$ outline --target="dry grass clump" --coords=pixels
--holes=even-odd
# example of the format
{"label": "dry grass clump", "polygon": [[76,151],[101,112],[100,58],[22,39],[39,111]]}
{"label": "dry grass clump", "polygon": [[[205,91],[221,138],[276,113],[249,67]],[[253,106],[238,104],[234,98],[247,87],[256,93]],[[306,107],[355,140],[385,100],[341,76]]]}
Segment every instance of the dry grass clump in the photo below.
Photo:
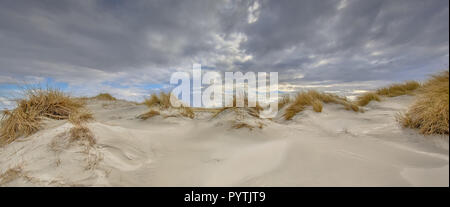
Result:
{"label": "dry grass clump", "polygon": [[233,129],[235,129],[248,128],[250,131],[254,129],[254,126],[252,126],[246,123],[240,122],[236,122],[238,123],[234,123],[232,126]]}
{"label": "dry grass clump", "polygon": [[365,106],[371,102],[373,100],[380,102],[378,101],[382,101],[381,100],[380,96],[376,93],[372,92],[369,92],[357,97],[357,99],[356,103],[360,106]]}
{"label": "dry grass clump", "polygon": [[[259,117],[259,112],[263,110],[263,108],[257,101],[255,107],[249,107],[248,104],[248,97],[246,96],[242,99],[244,99],[244,108],[250,109],[249,112],[250,115],[257,117]],[[238,108],[237,105],[237,100],[236,96],[233,96],[233,106],[229,107],[223,107],[218,110],[212,117],[213,118],[217,117],[219,114],[228,109],[234,109]]]}
{"label": "dry grass clump", "polygon": [[154,106],[159,105],[160,101],[160,100],[157,94],[152,94],[150,97],[150,98],[144,100],[144,104],[150,107]]}
{"label": "dry grass clump", "polygon": [[59,120],[69,119],[70,116],[78,112],[84,106],[84,102],[78,99],[73,98],[56,89],[28,89],[25,93],[25,98],[18,101],[17,106],[14,110],[5,112],[1,120],[0,137],[0,145],[8,144],[20,136],[27,136],[32,134],[40,128],[42,118],[47,118]]}
{"label": "dry grass clump", "polygon": [[320,100],[316,99],[317,100],[312,100],[311,104],[313,108],[314,111],[317,112],[322,112],[323,106],[322,102]]}
{"label": "dry grass clump", "polygon": [[149,99],[145,99],[144,104],[150,107],[157,106],[158,106],[161,108],[166,109],[172,107],[171,103],[170,102],[170,98],[171,94],[169,93],[160,92],[159,96],[156,94],[152,94],[150,98]]}
{"label": "dry grass clump", "polygon": [[407,81],[407,82],[400,84],[393,84],[387,87],[381,88],[377,90],[376,89],[376,94],[383,96],[392,97],[394,97],[402,95],[411,95],[413,91],[419,88],[420,87],[420,83],[416,81]]}
{"label": "dry grass clump", "polygon": [[289,103],[291,102],[291,101],[290,97],[286,95],[287,96],[283,96],[280,101],[279,99],[278,101],[278,110],[280,110],[281,109]]}
{"label": "dry grass clump", "polygon": [[284,118],[288,120],[292,119],[296,114],[304,110],[307,106],[311,106],[315,112],[321,112],[323,107],[323,103],[331,103],[340,104],[344,106],[346,110],[352,110],[356,112],[359,111],[359,107],[346,99],[333,94],[323,93],[318,92],[314,90],[303,92],[299,92],[296,97],[293,101],[285,111]]}
{"label": "dry grass clump", "polygon": [[251,124],[245,122],[239,121],[233,121],[231,127],[233,129],[237,129],[246,128],[250,130],[251,131],[256,128],[261,129],[265,126],[265,124],[261,122],[259,122]]}
{"label": "dry grass clump", "polygon": [[10,168],[4,172],[0,174],[0,186],[1,186],[10,182],[20,177],[21,177],[23,169],[24,168],[20,165]]}
{"label": "dry grass clump", "polygon": [[118,100],[110,94],[108,93],[101,93],[96,96],[92,98],[94,98],[100,100],[102,100],[113,101]]}
{"label": "dry grass clump", "polygon": [[416,101],[409,109],[406,113],[397,117],[399,122],[401,123],[403,127],[416,128],[424,135],[437,134],[442,134],[449,135],[449,70],[436,75],[432,76],[421,88],[419,91],[418,97]]}
{"label": "dry grass clump", "polygon": [[[171,94],[162,92],[158,95],[156,94],[152,94],[149,99],[145,99],[144,104],[151,108],[154,107],[159,107],[159,109],[163,109],[176,108],[171,105],[170,100]],[[180,110],[179,111],[180,115],[186,117],[190,118],[194,118],[195,114],[191,107],[187,107],[187,106],[182,105],[176,109]],[[161,113],[153,109],[150,110],[150,111],[144,114],[137,116],[140,118],[144,120],[160,114]],[[165,116],[166,118],[171,116]]]}
{"label": "dry grass clump", "polygon": [[404,95],[413,95],[415,90],[421,87],[420,83],[416,81],[406,81],[405,83],[397,84],[393,84],[387,87],[385,87],[378,89],[374,92],[370,92],[362,94],[362,95],[357,97],[357,99],[356,103],[360,106],[365,106],[371,102],[373,100],[377,101],[381,101],[381,97],[379,96],[394,97]]}
{"label": "dry grass clump", "polygon": [[212,117],[213,118],[217,117],[217,116],[227,109],[229,109],[227,107],[223,107],[221,108],[214,113]]}
{"label": "dry grass clump", "polygon": [[139,115],[138,118],[145,120],[152,117],[159,115],[160,115],[160,112],[155,110],[150,110],[149,112]]}
{"label": "dry grass clump", "polygon": [[88,121],[93,119],[93,115],[89,111],[82,109],[75,112],[76,113],[71,113],[69,116],[69,121],[72,123],[76,125],[80,125],[80,124]]}
{"label": "dry grass clump", "polygon": [[191,109],[193,108],[187,107],[186,107],[182,105],[179,109],[180,109],[180,114],[185,117],[187,117],[193,119],[195,116],[195,114],[193,110]]}
{"label": "dry grass clump", "polygon": [[306,106],[302,105],[299,105],[293,104],[291,105],[286,109],[284,115],[283,113],[283,117],[286,119],[284,120],[290,120],[298,113],[304,110]]}
{"label": "dry grass clump", "polygon": [[70,142],[80,142],[87,146],[93,146],[96,142],[93,134],[88,127],[81,125],[75,125],[75,126],[71,128],[69,132],[70,138]]}
{"label": "dry grass clump", "polygon": [[[259,114],[260,111],[264,109],[263,108],[259,103],[259,102],[256,101],[256,103],[254,107],[249,107],[248,104],[248,98],[246,95],[244,98],[244,108],[250,108],[256,110],[257,113]],[[231,107],[224,107],[227,108],[236,108],[237,106],[237,98],[235,95],[233,98],[233,106]]]}

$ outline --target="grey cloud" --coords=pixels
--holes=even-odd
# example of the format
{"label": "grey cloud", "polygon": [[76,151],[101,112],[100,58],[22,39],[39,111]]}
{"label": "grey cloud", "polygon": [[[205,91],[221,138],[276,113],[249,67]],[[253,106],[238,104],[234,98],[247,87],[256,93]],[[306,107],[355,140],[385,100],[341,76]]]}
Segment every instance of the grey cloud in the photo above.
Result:
{"label": "grey cloud", "polygon": [[[374,80],[387,81],[422,78],[426,74],[448,67],[449,41],[448,0],[398,0],[394,1],[374,0],[329,0],[325,1],[307,0],[258,1],[257,11],[249,12],[249,8],[255,1],[234,0],[212,1],[203,0],[105,1],[14,1],[2,0],[0,11],[0,83],[5,83],[27,76],[51,77],[75,85],[91,85],[83,82],[100,84],[104,81],[119,81],[130,86],[142,83],[152,83],[167,82],[171,73],[178,70],[189,70],[193,62],[198,62],[220,71],[238,70],[243,71],[279,71],[280,82],[301,85],[316,81],[353,82]],[[248,22],[249,14],[256,18],[252,24]]]}
{"label": "grey cloud", "polygon": [[[448,66],[448,47],[448,1],[350,1],[264,1],[259,21],[245,29],[249,40],[243,46],[255,56],[253,64],[245,67],[280,69],[298,68],[298,72],[305,73],[305,80],[333,80],[346,81],[384,79],[401,79],[412,70],[422,67],[423,70],[430,70],[430,68],[423,68],[424,64],[436,66],[433,62],[440,62],[441,66],[433,70],[441,70]],[[334,61],[316,68],[310,64],[333,58]],[[346,2],[346,7],[339,9],[340,2]],[[296,52],[285,52],[293,46]],[[281,58],[288,59],[281,63],[276,62]],[[421,71],[417,76],[423,75],[427,71]],[[412,78],[416,78],[413,73],[408,75]]]}
{"label": "grey cloud", "polygon": [[[138,68],[149,65],[171,67],[188,58],[192,58],[200,53],[213,51],[215,45],[209,42],[212,33],[221,32],[221,23],[226,22],[226,19],[220,19],[219,15],[227,12],[231,14],[233,10],[227,11],[219,1],[132,1],[76,1],[7,1],[0,11],[0,39],[3,48],[0,52],[0,58],[9,60],[9,64],[1,64],[3,72],[29,73],[27,62],[32,61],[59,63],[97,69],[107,71],[121,71],[125,69]],[[16,68],[7,66],[18,64]]]}

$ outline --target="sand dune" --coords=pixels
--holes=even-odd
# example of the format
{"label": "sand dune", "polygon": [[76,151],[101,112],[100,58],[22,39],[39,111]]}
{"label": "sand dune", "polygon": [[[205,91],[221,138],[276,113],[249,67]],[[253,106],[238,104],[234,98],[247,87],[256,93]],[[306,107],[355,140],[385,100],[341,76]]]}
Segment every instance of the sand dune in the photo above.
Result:
{"label": "sand dune", "polygon": [[[449,186],[449,159],[448,136],[429,136],[425,137],[414,130],[402,129],[395,120],[396,113],[406,110],[413,100],[412,96],[400,96],[386,99],[382,102],[372,102],[365,107],[365,113],[344,110],[342,106],[331,104],[324,105],[322,113],[317,113],[309,109],[301,112],[288,122],[279,116],[271,120],[257,118],[250,115],[246,109],[226,110],[214,117],[211,111],[199,111],[194,119],[178,116],[169,117],[157,116],[142,121],[136,117],[149,110],[146,106],[118,100],[112,101],[90,100],[87,106],[94,115],[95,119],[87,124],[90,130],[94,133],[97,144],[91,147],[67,141],[67,130],[73,126],[67,121],[47,121],[44,128],[33,135],[25,138],[20,138],[0,150],[0,174],[10,169],[18,169],[0,181],[2,186]],[[235,123],[244,123],[251,127],[234,128]]]}

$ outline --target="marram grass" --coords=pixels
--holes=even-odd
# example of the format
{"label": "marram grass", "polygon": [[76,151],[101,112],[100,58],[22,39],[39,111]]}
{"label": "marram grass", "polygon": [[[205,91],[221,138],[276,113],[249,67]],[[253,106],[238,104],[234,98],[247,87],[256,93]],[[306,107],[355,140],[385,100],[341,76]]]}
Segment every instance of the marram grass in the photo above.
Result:
{"label": "marram grass", "polygon": [[423,85],[418,92],[418,97],[414,104],[410,107],[406,113],[398,115],[397,119],[401,123],[403,127],[419,129],[419,132],[425,135],[436,134],[440,134],[449,135],[449,70],[433,76],[427,81]]}

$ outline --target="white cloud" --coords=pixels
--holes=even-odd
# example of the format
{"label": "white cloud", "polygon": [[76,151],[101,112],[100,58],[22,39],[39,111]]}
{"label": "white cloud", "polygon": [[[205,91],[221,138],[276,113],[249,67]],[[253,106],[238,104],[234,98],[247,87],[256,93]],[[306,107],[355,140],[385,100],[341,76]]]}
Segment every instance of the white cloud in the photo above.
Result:
{"label": "white cloud", "polygon": [[258,19],[260,14],[260,5],[258,1],[255,1],[248,9],[248,20],[247,20],[249,24],[255,23]]}
{"label": "white cloud", "polygon": [[0,76],[0,84],[9,84],[16,83],[17,81],[17,80],[11,77],[7,76]]}
{"label": "white cloud", "polygon": [[15,106],[15,102],[10,100],[9,99],[4,97],[0,97],[0,110],[6,109],[10,109],[14,107]]}
{"label": "white cloud", "polygon": [[341,10],[347,7],[348,1],[349,0],[341,0],[338,5],[337,8],[339,10]]}

